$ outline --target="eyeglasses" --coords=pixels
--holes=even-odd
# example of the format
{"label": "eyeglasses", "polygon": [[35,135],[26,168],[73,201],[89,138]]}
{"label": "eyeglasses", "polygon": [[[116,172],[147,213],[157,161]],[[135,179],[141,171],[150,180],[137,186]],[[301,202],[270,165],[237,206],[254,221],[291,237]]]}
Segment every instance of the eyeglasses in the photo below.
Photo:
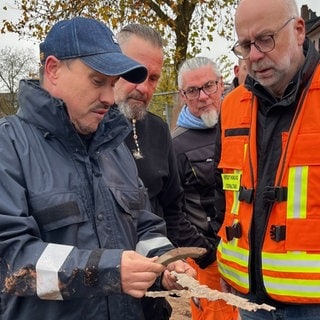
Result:
{"label": "eyeglasses", "polygon": [[272,34],[266,35],[261,35],[257,37],[254,41],[241,43],[237,42],[236,43],[233,47],[232,50],[236,56],[240,59],[244,60],[249,58],[250,53],[251,49],[251,46],[254,45],[256,49],[262,53],[267,53],[272,51],[275,47],[275,36],[289,24],[289,22],[295,19],[295,17],[291,17],[290,19],[285,22],[285,24],[280,27],[277,31]]}
{"label": "eyeglasses", "polygon": [[180,90],[185,96],[188,100],[194,100],[199,98],[201,89],[206,95],[210,95],[213,94],[217,92],[218,86],[219,81],[215,80],[216,81],[209,81],[201,87],[190,87],[185,90]]}

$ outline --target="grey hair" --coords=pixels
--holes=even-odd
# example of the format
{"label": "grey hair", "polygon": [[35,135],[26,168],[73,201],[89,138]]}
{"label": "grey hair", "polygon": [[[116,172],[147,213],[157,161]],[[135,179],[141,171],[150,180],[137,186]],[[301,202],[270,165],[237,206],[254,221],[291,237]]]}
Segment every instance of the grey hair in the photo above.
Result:
{"label": "grey hair", "polygon": [[122,45],[134,35],[144,40],[149,42],[156,47],[163,49],[163,41],[159,33],[149,26],[135,23],[132,23],[127,25],[121,29],[117,35],[117,38],[119,42],[120,46]]}
{"label": "grey hair", "polygon": [[211,66],[213,71],[218,78],[222,77],[222,75],[216,63],[210,59],[206,57],[194,57],[184,61],[179,68],[178,73],[177,82],[178,80],[178,88],[182,88],[183,84],[182,82],[183,74],[186,72],[193,70],[198,69],[204,66],[210,65]]}

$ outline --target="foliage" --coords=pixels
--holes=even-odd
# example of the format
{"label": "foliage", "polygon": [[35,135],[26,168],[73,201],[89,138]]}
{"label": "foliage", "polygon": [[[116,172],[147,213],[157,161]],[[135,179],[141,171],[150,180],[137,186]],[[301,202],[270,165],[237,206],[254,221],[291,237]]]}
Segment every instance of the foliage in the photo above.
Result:
{"label": "foliage", "polygon": [[1,118],[7,115],[14,114],[16,111],[16,107],[10,102],[12,98],[10,94],[8,93],[0,93],[0,116]]}
{"label": "foliage", "polygon": [[6,92],[5,98],[2,96],[0,107],[0,111],[6,114],[13,113],[17,106],[16,98],[20,79],[34,77],[37,73],[37,68],[38,68],[35,55],[31,49],[18,49],[10,47],[6,47],[0,50],[0,89]]}
{"label": "foliage", "polygon": [[149,107],[150,111],[160,116],[170,124],[172,110],[173,106],[177,103],[178,92],[176,86],[176,73],[173,64],[167,64],[163,66],[161,78],[155,94],[154,95]]}

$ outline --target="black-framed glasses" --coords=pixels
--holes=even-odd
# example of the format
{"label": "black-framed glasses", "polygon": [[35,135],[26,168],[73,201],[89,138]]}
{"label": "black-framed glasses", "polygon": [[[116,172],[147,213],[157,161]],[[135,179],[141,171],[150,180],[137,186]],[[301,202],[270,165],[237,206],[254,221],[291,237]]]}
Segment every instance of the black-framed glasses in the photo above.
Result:
{"label": "black-framed glasses", "polygon": [[185,96],[188,100],[193,100],[198,99],[200,95],[200,91],[202,90],[206,95],[210,95],[216,93],[218,88],[219,81],[217,80],[211,80],[213,81],[209,81],[206,83],[201,87],[190,87],[185,90],[180,90]]}
{"label": "black-framed glasses", "polygon": [[263,53],[267,53],[272,51],[275,47],[275,36],[288,25],[290,21],[291,21],[297,18],[296,17],[292,17],[286,21],[277,31],[272,34],[267,34],[258,36],[254,41],[251,41],[240,43],[237,41],[233,47],[232,50],[236,56],[240,59],[244,60],[249,58],[250,53],[251,49],[251,46],[254,45],[257,50]]}

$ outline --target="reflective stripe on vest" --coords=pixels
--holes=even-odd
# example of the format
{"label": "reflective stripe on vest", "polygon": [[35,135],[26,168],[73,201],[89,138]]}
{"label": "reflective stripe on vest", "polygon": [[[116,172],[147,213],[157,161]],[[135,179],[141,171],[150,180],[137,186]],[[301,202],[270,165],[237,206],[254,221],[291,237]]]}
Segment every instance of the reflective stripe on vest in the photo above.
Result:
{"label": "reflective stripe on vest", "polygon": [[[264,283],[269,295],[276,297],[284,301],[284,297],[298,297],[300,299],[311,299],[313,298],[319,301],[320,281],[319,275],[320,271],[320,254],[308,254],[305,252],[289,252],[285,254],[280,254],[262,253],[262,260],[264,268]],[[283,278],[283,272],[292,272],[292,278]],[[293,301],[292,298],[289,298],[285,301]]]}
{"label": "reflective stripe on vest", "polygon": [[[311,298],[317,299],[318,302],[319,294],[320,280],[293,279],[276,279],[272,277],[264,277],[264,281],[268,288],[269,293],[280,298],[284,294],[287,296],[295,297],[299,300],[304,300],[300,297],[306,298],[313,299]],[[290,302],[290,298],[286,301]]]}
{"label": "reflective stripe on vest", "polygon": [[301,166],[299,167],[291,167],[289,170],[288,187],[287,210],[287,219],[294,218],[306,218],[307,196],[307,188],[308,166]]}
{"label": "reflective stripe on vest", "polygon": [[[229,279],[233,284],[235,288],[244,288],[249,289],[248,264],[249,258],[249,254],[248,250],[242,249],[237,246],[238,239],[234,237],[234,239],[228,242],[220,241],[218,248],[218,256],[217,256],[219,263],[219,270],[223,277]],[[224,263],[225,259],[227,261],[232,261],[232,265]]]}
{"label": "reflective stripe on vest", "polygon": [[[233,194],[233,204],[231,209],[231,213],[235,214],[236,215],[238,214],[239,208],[239,199],[238,201],[239,195],[239,189],[238,191],[234,191]],[[237,170],[233,171],[237,174],[239,174],[241,177],[242,172],[243,171]]]}

